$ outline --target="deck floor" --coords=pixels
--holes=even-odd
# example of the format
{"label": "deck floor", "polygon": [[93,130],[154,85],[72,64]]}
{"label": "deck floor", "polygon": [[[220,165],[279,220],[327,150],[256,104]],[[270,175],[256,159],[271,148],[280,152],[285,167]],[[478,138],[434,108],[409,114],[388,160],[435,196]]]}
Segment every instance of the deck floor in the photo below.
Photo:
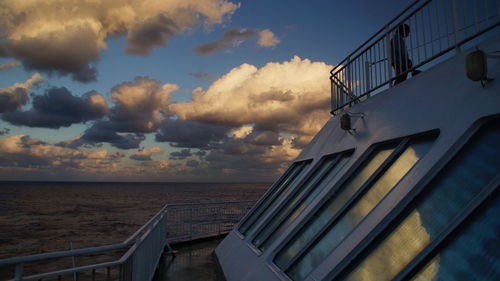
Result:
{"label": "deck floor", "polygon": [[226,281],[218,266],[217,262],[212,254],[216,246],[220,243],[222,239],[215,239],[205,241],[186,244],[177,247],[173,245],[173,249],[177,252],[175,258],[165,253],[164,256],[160,262],[158,271],[153,280],[156,281]]}

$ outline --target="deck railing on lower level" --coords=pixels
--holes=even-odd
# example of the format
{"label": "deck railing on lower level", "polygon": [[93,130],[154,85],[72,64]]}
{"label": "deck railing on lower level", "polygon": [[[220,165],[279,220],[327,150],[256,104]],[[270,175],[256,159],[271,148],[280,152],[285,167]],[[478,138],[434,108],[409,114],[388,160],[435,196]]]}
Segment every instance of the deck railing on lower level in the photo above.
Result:
{"label": "deck railing on lower level", "polygon": [[[32,281],[45,280],[93,280],[148,281],[152,279],[165,247],[171,248],[168,243],[187,241],[227,233],[253,205],[257,201],[249,200],[244,201],[237,201],[198,203],[167,204],[154,216],[131,236],[121,243],[96,247],[4,259],[0,260],[0,270],[12,268],[14,280]],[[120,251],[124,252],[119,259],[112,261],[97,263],[36,274],[24,277],[24,269],[26,265],[40,262],[45,263],[51,260],[64,258],[96,256],[115,251]]]}
{"label": "deck railing on lower level", "polygon": [[416,0],[331,70],[331,113],[335,115],[340,111],[394,85],[397,82],[404,80],[406,76],[418,69],[422,70],[436,64],[450,56],[461,52],[462,45],[500,25],[500,2],[496,0]]}

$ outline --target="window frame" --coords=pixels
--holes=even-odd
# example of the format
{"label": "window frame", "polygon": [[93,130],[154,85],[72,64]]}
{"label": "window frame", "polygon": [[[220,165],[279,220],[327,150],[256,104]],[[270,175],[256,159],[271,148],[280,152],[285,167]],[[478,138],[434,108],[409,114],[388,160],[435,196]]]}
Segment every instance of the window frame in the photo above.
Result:
{"label": "window frame", "polygon": [[[314,159],[310,158],[292,162],[285,172],[278,178],[257,202],[250,210],[238,223],[234,228],[236,234],[242,240],[252,234],[251,228],[255,221],[250,223],[249,229],[246,229],[250,232],[245,235],[240,229],[243,224],[251,218],[272,195],[276,191],[280,184],[284,182],[293,171],[295,169],[291,168],[295,165],[305,165],[307,162],[312,163]],[[257,216],[262,215],[266,210],[262,210]],[[310,167],[305,167],[302,169],[310,169]],[[265,208],[267,209],[271,204]]]}
{"label": "window frame", "polygon": [[[296,186],[293,191],[288,194],[287,196],[275,210],[277,212],[281,212],[300,191],[302,187],[309,182],[310,179],[314,176],[316,171],[328,160],[333,158],[334,164],[321,176],[314,181],[311,185],[316,185],[320,182],[337,166],[344,155],[349,155],[350,159],[354,155],[355,147],[338,152],[324,155],[318,161],[308,172]],[[268,223],[272,221],[273,217],[268,216],[260,226],[250,235],[249,244],[261,253],[265,251],[261,250],[260,247],[272,235],[270,234],[265,236],[262,243],[258,246],[254,244],[254,240],[265,228]],[[327,183],[323,190],[328,190],[336,183],[333,179],[337,177],[347,165],[350,160],[338,171],[337,175],[332,178],[332,184]],[[280,227],[286,218],[279,220],[279,221],[273,231]],[[301,204],[307,197],[307,195],[300,199],[297,204]],[[294,211],[293,209],[288,212],[286,216],[290,215]],[[317,194],[316,198],[320,194]]]}
{"label": "window frame", "polygon": [[[292,279],[285,273],[303,254],[306,251],[312,246],[331,224],[335,223],[338,219],[351,205],[357,201],[360,197],[391,165],[404,151],[408,147],[408,143],[414,139],[435,136],[434,143],[439,138],[440,132],[439,128],[426,131],[381,141],[371,144],[355,162],[348,169],[329,191],[316,205],[313,210],[309,210],[307,214],[273,250],[270,254],[267,262],[272,270],[288,280]],[[282,270],[274,261],[280,251],[284,249],[286,246],[295,236],[325,205],[330,200],[336,196],[341,189],[369,159],[374,151],[379,148],[396,143],[394,150],[368,178],[365,182],[349,199],[337,212],[321,230],[296,254],[292,260],[287,263]],[[406,176],[406,175],[395,184],[395,188]],[[419,163],[417,161],[408,173]],[[361,224],[371,212],[359,223]],[[386,194],[380,202],[384,200],[388,194]],[[356,226],[350,233],[357,230]]]}
{"label": "window frame", "polygon": [[[351,264],[359,259],[376,243],[383,239],[394,223],[399,223],[401,219],[405,217],[407,211],[421,196],[425,195],[426,188],[464,147],[485,124],[496,119],[500,122],[500,114],[479,118],[449,147],[443,155],[415,185],[407,195],[403,197],[400,201],[366,236],[361,242],[357,245],[322,279],[323,281],[332,280],[336,281],[340,279],[348,273],[346,271]],[[447,239],[459,230],[459,226],[466,222],[470,217],[475,212],[484,205],[490,195],[495,192],[496,188],[500,185],[500,176],[498,173],[471,201],[464,210],[460,211],[452,221],[448,223],[447,227],[437,235],[435,239],[422,249],[391,281],[396,281],[407,280],[408,277],[422,267],[436,249],[443,246]]]}

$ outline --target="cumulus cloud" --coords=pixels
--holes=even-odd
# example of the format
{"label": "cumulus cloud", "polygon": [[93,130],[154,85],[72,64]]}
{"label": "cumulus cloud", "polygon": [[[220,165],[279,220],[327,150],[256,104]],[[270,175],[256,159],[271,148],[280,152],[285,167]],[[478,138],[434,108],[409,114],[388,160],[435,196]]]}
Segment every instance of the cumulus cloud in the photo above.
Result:
{"label": "cumulus cloud", "polygon": [[128,149],[139,148],[140,144],[145,138],[144,134],[138,133],[133,134],[129,133],[118,133],[115,131],[106,127],[104,122],[99,122],[93,126],[85,131],[81,137],[67,144],[70,147],[75,147],[87,144],[98,144],[104,142],[109,143],[113,146],[122,149]]}
{"label": "cumulus cloud", "polygon": [[23,105],[27,103],[28,99],[28,93],[32,87],[38,84],[44,80],[42,76],[38,73],[34,73],[28,80],[23,83],[15,83],[14,85],[4,88],[0,88],[0,113],[11,111],[15,111]]}
{"label": "cumulus cloud", "polygon": [[280,41],[275,36],[273,32],[267,29],[260,31],[256,29],[242,28],[234,28],[226,32],[225,32],[221,38],[209,43],[204,44],[197,46],[194,50],[200,54],[204,55],[208,55],[213,53],[234,47],[236,47],[248,40],[258,38],[257,42],[258,46],[263,47],[275,47]]}
{"label": "cumulus cloud", "polygon": [[13,68],[14,68],[20,65],[20,62],[18,61],[12,61],[2,64],[0,64],[0,71],[7,70]]}
{"label": "cumulus cloud", "polygon": [[151,161],[152,159],[151,157],[154,155],[160,155],[164,153],[164,151],[159,147],[153,147],[149,148],[145,148],[133,153],[130,157],[130,159],[141,161]]}
{"label": "cumulus cloud", "polygon": [[163,142],[170,142],[172,146],[177,147],[200,148],[208,148],[213,146],[218,142],[225,138],[227,133],[231,129],[225,126],[210,124],[204,124],[199,122],[186,120],[174,119],[165,119],[162,123],[155,137],[156,141]]}
{"label": "cumulus cloud", "polygon": [[9,167],[52,168],[56,167],[67,168],[77,168],[82,166],[87,161],[108,163],[111,161],[118,161],[125,156],[123,153],[117,152],[114,153],[107,150],[80,150],[51,145],[43,140],[34,139],[27,135],[16,135],[7,137],[0,138],[0,166],[5,167]]}
{"label": "cumulus cloud", "polygon": [[34,96],[31,109],[27,111],[15,111],[2,114],[2,119],[15,125],[22,125],[32,127],[40,127],[53,128],[68,127],[73,124],[86,122],[87,121],[101,118],[108,113],[108,107],[103,96],[96,92],[89,92],[80,97],[72,94],[66,87],[51,87],[45,91],[44,95]]}
{"label": "cumulus cloud", "polygon": [[73,79],[83,82],[96,80],[97,73],[95,65],[99,58],[99,53],[107,47],[106,38],[126,35],[127,45],[126,51],[133,54],[145,55],[151,52],[153,48],[165,46],[171,37],[197,24],[208,26],[220,23],[237,9],[238,5],[222,0],[175,0],[171,1],[151,0],[92,0],[70,1],[54,0],[32,1],[5,0],[0,2],[0,24],[2,31],[0,38],[0,56],[16,58],[23,63],[24,67],[61,75],[71,75]]}
{"label": "cumulus cloud", "polygon": [[310,136],[314,135],[329,118],[329,87],[328,79],[331,66],[321,62],[315,62],[296,57],[282,63],[269,63],[260,68],[247,64],[240,65],[211,84],[206,91],[198,90],[192,93],[192,101],[173,104],[168,107],[183,120],[187,120],[230,127],[237,127],[250,124],[257,126],[259,130]]}
{"label": "cumulus cloud", "polygon": [[178,86],[173,84],[161,84],[160,82],[146,77],[138,77],[132,82],[126,82],[113,87],[111,95],[111,99],[115,104],[109,115],[109,120],[104,121],[106,127],[118,132],[129,132],[148,133],[156,131],[161,122],[162,112],[166,109],[169,100],[170,94],[178,89]]}
{"label": "cumulus cloud", "polygon": [[158,81],[145,77],[137,77],[134,81],[122,83],[112,88],[111,99],[114,105],[104,119],[95,121],[80,137],[69,141],[59,143],[59,145],[74,147],[85,145],[98,145],[99,143],[106,142],[118,148],[124,149],[139,148],[140,144],[145,138],[144,133],[151,133],[156,131],[159,127],[164,117],[169,114],[167,110],[170,94],[178,89],[178,86],[173,84],[162,84]]}
{"label": "cumulus cloud", "polygon": [[192,156],[190,149],[183,149],[180,151],[175,151],[170,153],[170,159],[173,160],[182,160]]}
{"label": "cumulus cloud", "polygon": [[258,45],[264,47],[274,47],[278,44],[280,43],[280,39],[276,38],[274,33],[268,29],[265,29],[259,32],[259,34]]}
{"label": "cumulus cloud", "polygon": [[279,144],[265,146],[248,143],[248,139],[231,139],[223,143],[221,147],[210,151],[208,155],[204,157],[206,169],[219,176],[242,179],[253,180],[272,180],[286,169],[291,160],[297,157],[300,150],[293,148],[291,144],[291,138],[281,138]]}
{"label": "cumulus cloud", "polygon": [[195,49],[197,52],[203,55],[207,55],[215,52],[224,50],[229,48],[238,46],[245,41],[249,39],[257,37],[259,32],[253,29],[242,28],[244,29],[234,28],[226,32],[225,32],[221,38],[215,41],[197,46]]}

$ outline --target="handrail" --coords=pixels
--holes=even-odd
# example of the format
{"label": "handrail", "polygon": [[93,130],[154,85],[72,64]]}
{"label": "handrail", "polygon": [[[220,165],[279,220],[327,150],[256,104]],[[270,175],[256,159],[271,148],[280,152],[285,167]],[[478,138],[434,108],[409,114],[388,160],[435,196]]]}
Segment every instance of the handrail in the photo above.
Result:
{"label": "handrail", "polygon": [[[363,43],[357,48],[353,51],[342,61],[335,66],[330,72],[333,76],[333,72],[337,67],[342,66],[343,63],[348,60],[348,58],[365,46],[368,43],[379,34],[384,31],[385,31],[385,26],[384,26]],[[389,21],[386,25],[386,26],[391,24],[395,21],[402,15],[408,11],[410,9],[416,4],[423,0],[415,0],[414,2],[407,7],[396,16]],[[426,0],[428,1],[426,2],[430,1],[432,0]]]}
{"label": "handrail", "polygon": [[[352,52],[330,71],[331,89],[331,113],[335,115],[352,105],[404,81],[411,72],[413,76],[418,73],[417,69],[422,70],[444,60],[444,55],[450,53],[455,49],[455,54],[461,53],[461,46],[500,25],[500,2],[493,0],[415,0],[387,23]],[[400,35],[397,31],[403,24],[407,25],[410,31],[406,36]]]}
{"label": "handrail", "polygon": [[[166,204],[152,217],[143,225],[129,237],[121,243],[94,247],[63,251],[4,259],[0,259],[0,267],[12,265],[16,265],[15,271],[16,277],[12,281],[22,280],[26,281],[33,280],[37,280],[71,274],[76,274],[92,270],[93,277],[95,277],[95,269],[106,268],[109,275],[110,268],[119,266],[119,280],[150,280],[158,263],[164,247],[168,244],[167,234],[168,216],[169,212],[175,216],[177,211],[181,211],[186,209],[218,211],[230,208],[239,212],[227,214],[232,215],[230,223],[235,224],[240,217],[257,201],[253,200],[241,200],[239,201],[209,202],[203,203],[182,203]],[[54,271],[28,276],[23,276],[23,265],[29,263],[45,260],[94,254],[102,252],[122,249],[131,246],[120,258],[114,261],[88,265]],[[211,221],[219,224],[215,234],[220,234],[224,232],[220,224],[228,223],[227,219],[218,222]],[[194,220],[192,216],[189,221],[192,232]],[[153,254],[144,248],[153,249],[157,252]],[[214,234],[201,231],[198,235],[210,234]],[[191,232],[190,238],[196,238]],[[141,257],[147,261],[141,261]],[[187,219],[183,217],[183,222]]]}

